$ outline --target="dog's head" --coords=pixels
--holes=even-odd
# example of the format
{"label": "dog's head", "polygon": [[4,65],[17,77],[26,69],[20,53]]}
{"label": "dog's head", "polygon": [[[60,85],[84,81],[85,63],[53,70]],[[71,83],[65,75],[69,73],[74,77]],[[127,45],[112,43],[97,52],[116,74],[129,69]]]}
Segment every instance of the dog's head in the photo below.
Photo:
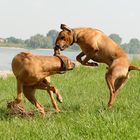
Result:
{"label": "dog's head", "polygon": [[63,24],[61,24],[60,28],[63,30],[59,33],[55,43],[55,47],[54,50],[55,54],[59,54],[60,53],[59,50],[63,51],[65,49],[72,45],[74,42],[74,31],[65,25]]}
{"label": "dog's head", "polygon": [[73,70],[75,67],[75,63],[73,62],[67,57],[63,55],[57,55],[58,59],[59,58],[61,62],[61,66],[60,71],[64,71]]}

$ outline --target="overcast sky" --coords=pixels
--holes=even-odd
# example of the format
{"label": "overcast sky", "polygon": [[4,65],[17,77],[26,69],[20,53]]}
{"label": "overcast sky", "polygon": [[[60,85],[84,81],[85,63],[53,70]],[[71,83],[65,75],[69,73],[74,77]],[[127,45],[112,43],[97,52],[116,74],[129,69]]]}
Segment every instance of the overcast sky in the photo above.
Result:
{"label": "overcast sky", "polygon": [[0,37],[7,37],[14,36],[18,38],[26,39],[35,34],[38,33],[45,35],[49,30],[54,29],[59,30],[60,24],[64,23],[72,27],[84,27],[88,26],[100,29],[108,35],[112,33],[117,33],[123,38],[123,42],[128,42],[130,38],[138,38],[140,41],[140,0],[0,0]]}

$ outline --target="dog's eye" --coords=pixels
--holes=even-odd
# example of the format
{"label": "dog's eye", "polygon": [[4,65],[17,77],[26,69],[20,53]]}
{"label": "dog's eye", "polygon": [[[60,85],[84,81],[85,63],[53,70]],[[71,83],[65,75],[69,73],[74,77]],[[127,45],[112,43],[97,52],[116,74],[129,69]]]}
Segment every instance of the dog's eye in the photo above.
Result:
{"label": "dog's eye", "polygon": [[62,36],[61,39],[64,39],[66,37]]}

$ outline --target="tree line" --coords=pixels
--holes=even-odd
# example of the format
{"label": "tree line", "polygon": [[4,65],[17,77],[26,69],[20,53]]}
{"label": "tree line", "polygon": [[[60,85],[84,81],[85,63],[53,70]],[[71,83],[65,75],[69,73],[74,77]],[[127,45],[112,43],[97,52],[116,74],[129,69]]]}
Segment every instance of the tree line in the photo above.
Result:
{"label": "tree line", "polygon": [[121,46],[119,47],[122,47],[126,53],[133,54],[139,54],[140,52],[140,41],[136,38],[129,39],[131,40],[127,43],[122,43],[122,38],[117,34],[111,34],[109,37],[113,40],[119,45]]}
{"label": "tree line", "polygon": [[[37,34],[33,36],[32,35],[29,39],[25,40],[20,39],[13,37],[6,38],[7,42],[6,40],[6,43],[19,44],[20,44],[21,47],[21,44],[24,48],[33,49],[41,48],[48,49],[53,49],[55,44],[55,41],[57,37],[59,32],[55,30],[51,30],[45,35]],[[79,49],[78,45],[75,44],[71,46],[70,49],[73,50],[79,50]]]}
{"label": "tree line", "polygon": [[[59,32],[55,30],[51,30],[45,35],[37,34],[33,36],[32,35],[29,39],[25,40],[19,39],[14,37],[10,37],[5,40],[7,40],[6,43],[22,44],[22,46],[25,46],[23,47],[33,49],[40,48],[49,49],[53,49],[54,45],[55,45],[55,41],[57,37]],[[136,54],[140,53],[140,42],[137,38],[133,38],[127,43],[122,43],[122,38],[117,34],[110,34],[109,37],[122,47],[125,51],[126,52],[130,54]],[[80,50],[80,49],[77,44],[73,44],[70,48],[72,50]]]}

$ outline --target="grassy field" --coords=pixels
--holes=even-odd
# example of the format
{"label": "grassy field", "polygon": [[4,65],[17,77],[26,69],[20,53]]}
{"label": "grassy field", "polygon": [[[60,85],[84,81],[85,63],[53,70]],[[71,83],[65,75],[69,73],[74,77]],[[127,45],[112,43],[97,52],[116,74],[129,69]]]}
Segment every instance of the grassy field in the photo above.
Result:
{"label": "grassy field", "polygon": [[[72,71],[68,72],[63,75],[56,75],[52,77],[52,83],[56,85],[60,92],[63,98],[63,103],[58,105],[62,112],[58,114],[54,112],[48,93],[44,91],[39,90],[36,94],[37,99],[44,105],[47,112],[47,115],[43,120],[37,111],[35,117],[31,119],[8,116],[6,106],[7,102],[12,100],[16,95],[16,83],[15,78],[11,76],[4,80],[1,77],[0,82],[0,139],[3,140],[51,140],[55,139],[60,140],[121,140],[136,140],[140,139],[140,72],[134,71],[130,73],[130,78],[123,89],[121,91],[115,102],[113,107],[109,110],[102,111],[106,106],[109,98],[109,94],[106,83],[104,77],[106,70],[105,64],[95,68],[81,66]],[[28,109],[34,109],[34,106],[32,105],[24,98],[23,101]],[[140,66],[140,64],[137,60],[136,64]]]}

